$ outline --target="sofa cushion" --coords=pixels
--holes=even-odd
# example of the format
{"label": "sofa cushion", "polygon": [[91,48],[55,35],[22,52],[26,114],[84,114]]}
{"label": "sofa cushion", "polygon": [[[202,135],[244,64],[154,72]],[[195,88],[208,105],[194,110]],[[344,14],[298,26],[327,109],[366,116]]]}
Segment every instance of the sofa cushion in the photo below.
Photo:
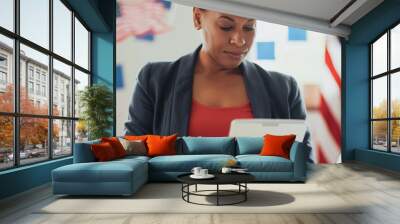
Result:
{"label": "sofa cushion", "polygon": [[175,134],[168,136],[152,135],[148,135],[146,142],[147,143],[148,151],[147,155],[152,157],[156,156],[171,155],[175,155],[176,153],[176,144],[177,134]]}
{"label": "sofa cushion", "polygon": [[182,137],[181,146],[181,154],[193,155],[204,154],[219,154],[234,155],[235,149],[234,138],[230,137]]}
{"label": "sofa cushion", "polygon": [[247,168],[249,172],[293,172],[293,164],[291,160],[286,159],[282,157],[272,156],[249,155],[239,155],[235,157],[238,161],[241,168]]}
{"label": "sofa cushion", "polygon": [[101,162],[81,163],[72,164],[60,167],[52,171],[53,181],[64,182],[128,182],[132,181],[132,177],[134,172],[142,172],[142,170],[148,170],[142,167],[148,166],[145,161],[138,159],[123,159],[121,160],[117,160],[105,162]]}
{"label": "sofa cushion", "polygon": [[236,137],[237,145],[236,155],[251,154],[258,154],[260,153],[264,143],[264,141],[263,137]]}
{"label": "sofa cushion", "polygon": [[110,143],[106,142],[104,142],[97,144],[93,144],[91,145],[91,149],[96,159],[96,161],[100,161],[101,162],[113,160],[118,158],[118,157],[115,152],[115,151]]}
{"label": "sofa cushion", "polygon": [[266,134],[264,137],[264,144],[262,150],[261,149],[260,155],[265,156],[278,156],[283,157],[287,159],[290,159],[290,150],[293,143],[295,141],[296,135],[292,134],[288,135],[281,135],[281,136]]}
{"label": "sofa cushion", "polygon": [[114,151],[117,158],[121,158],[126,156],[126,152],[123,146],[117,137],[103,137],[102,139],[101,137],[101,142],[108,142],[112,147]]}
{"label": "sofa cushion", "polygon": [[223,155],[207,154],[205,155],[184,155],[164,156],[154,157],[149,160],[149,170],[152,172],[157,171],[170,172],[168,171],[181,172],[191,172],[192,167],[202,167],[208,169],[213,172],[219,171],[227,162],[227,161],[231,159],[236,159],[230,155]]}

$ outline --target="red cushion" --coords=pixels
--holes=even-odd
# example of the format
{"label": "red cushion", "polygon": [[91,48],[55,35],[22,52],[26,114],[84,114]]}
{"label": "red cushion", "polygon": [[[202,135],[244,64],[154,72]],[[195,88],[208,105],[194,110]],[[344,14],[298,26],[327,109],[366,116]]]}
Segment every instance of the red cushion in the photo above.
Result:
{"label": "red cushion", "polygon": [[91,149],[97,161],[109,161],[117,158],[117,157],[113,148],[111,144],[107,142],[102,142],[104,143],[94,144],[91,145]]}
{"label": "red cushion", "polygon": [[110,144],[114,150],[117,157],[119,158],[124,157],[126,156],[126,152],[123,146],[120,142],[118,138],[116,137],[103,137],[101,140],[101,142],[106,142],[110,143]]}
{"label": "red cushion", "polygon": [[260,153],[260,155],[265,156],[278,156],[290,159],[290,149],[294,141],[295,141],[296,135],[291,134],[291,135],[278,136],[266,134],[264,137],[264,144],[262,149]]}
{"label": "red cushion", "polygon": [[170,155],[175,155],[176,153],[176,143],[177,135],[176,134],[169,136],[149,135],[148,136],[146,142],[147,142],[148,150],[148,156],[155,157],[153,156]]}

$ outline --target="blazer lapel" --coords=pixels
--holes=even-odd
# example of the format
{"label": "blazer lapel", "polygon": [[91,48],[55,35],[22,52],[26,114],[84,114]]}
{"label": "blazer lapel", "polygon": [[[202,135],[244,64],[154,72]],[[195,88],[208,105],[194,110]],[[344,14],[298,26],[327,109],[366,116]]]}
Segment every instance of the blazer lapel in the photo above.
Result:
{"label": "blazer lapel", "polygon": [[175,83],[173,90],[172,110],[170,124],[170,133],[178,133],[178,136],[186,136],[188,131],[188,126],[190,117],[192,101],[192,92],[194,71],[198,56],[200,50],[202,45],[200,45],[193,53],[185,56],[181,58],[176,76]]}
{"label": "blazer lapel", "polygon": [[254,118],[271,118],[270,97],[264,83],[263,79],[253,63],[249,62],[250,61],[245,60],[240,66],[241,71],[243,72],[246,90],[247,94],[249,98]]}

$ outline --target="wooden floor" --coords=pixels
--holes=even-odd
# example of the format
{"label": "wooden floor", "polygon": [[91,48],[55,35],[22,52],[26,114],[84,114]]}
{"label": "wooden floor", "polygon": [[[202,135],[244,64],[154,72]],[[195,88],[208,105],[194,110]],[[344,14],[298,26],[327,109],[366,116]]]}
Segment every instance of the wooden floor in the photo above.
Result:
{"label": "wooden floor", "polygon": [[155,224],[159,223],[164,224],[192,224],[205,224],[209,223],[213,224],[226,223],[232,224],[243,223],[250,224],[257,223],[302,223],[306,224],[319,223],[359,223],[400,224],[400,174],[387,171],[357,163],[342,164],[320,165],[314,166],[310,172],[308,183],[316,183],[325,187],[347,201],[362,201],[368,205],[363,209],[361,213],[351,214],[233,214],[121,214],[36,214],[32,212],[37,208],[46,204],[54,200],[49,185],[39,187],[29,192],[24,193],[2,201],[0,201],[0,223],[5,223],[9,224],[14,223],[42,224],[59,223],[82,223],[87,224],[92,223],[119,224]]}

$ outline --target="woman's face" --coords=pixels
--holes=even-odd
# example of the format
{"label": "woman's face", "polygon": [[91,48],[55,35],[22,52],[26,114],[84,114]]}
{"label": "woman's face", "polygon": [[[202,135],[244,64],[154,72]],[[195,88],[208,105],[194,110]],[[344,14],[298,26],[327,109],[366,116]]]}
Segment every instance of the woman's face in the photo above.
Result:
{"label": "woman's face", "polygon": [[193,11],[194,24],[196,29],[203,31],[203,50],[218,64],[226,68],[235,68],[242,62],[249,51],[252,45],[255,36],[256,20],[241,17],[198,8],[194,8]]}

